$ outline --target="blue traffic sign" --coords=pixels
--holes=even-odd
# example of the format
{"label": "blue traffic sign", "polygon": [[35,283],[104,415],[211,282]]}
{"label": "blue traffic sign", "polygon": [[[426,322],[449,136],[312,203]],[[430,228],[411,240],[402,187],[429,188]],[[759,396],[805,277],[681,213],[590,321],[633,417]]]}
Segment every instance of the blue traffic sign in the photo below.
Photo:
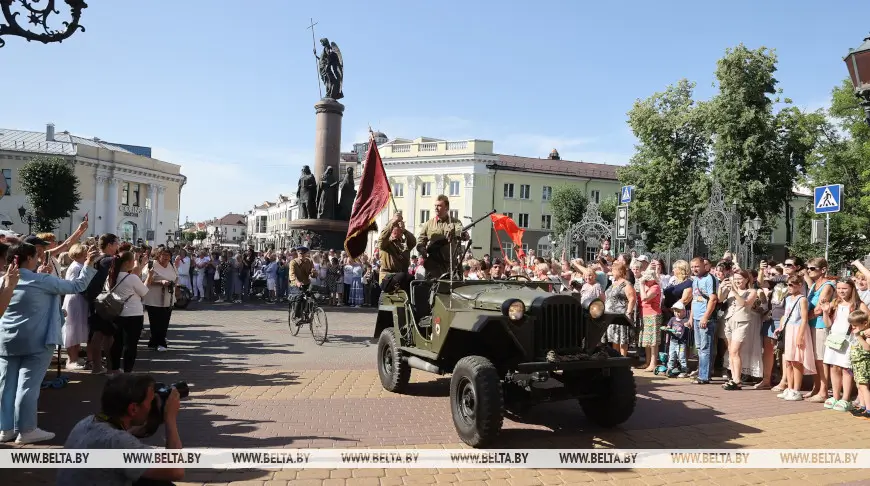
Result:
{"label": "blue traffic sign", "polygon": [[839,212],[842,206],[842,184],[831,184],[833,185],[822,186],[814,188],[814,213],[819,214]]}
{"label": "blue traffic sign", "polygon": [[631,202],[633,198],[633,194],[634,186],[623,186],[621,190],[620,197],[620,204],[627,204]]}

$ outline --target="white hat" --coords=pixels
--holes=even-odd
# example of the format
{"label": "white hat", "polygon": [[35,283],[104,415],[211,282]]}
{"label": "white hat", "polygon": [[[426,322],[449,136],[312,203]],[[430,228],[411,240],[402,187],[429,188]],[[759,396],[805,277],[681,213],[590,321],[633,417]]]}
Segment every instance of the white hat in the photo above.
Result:
{"label": "white hat", "polygon": [[685,306],[682,301],[678,300],[671,308],[675,310],[686,310]]}
{"label": "white hat", "polygon": [[636,257],[635,256],[635,260],[643,262],[649,262],[649,260],[647,256],[645,255],[640,255]]}

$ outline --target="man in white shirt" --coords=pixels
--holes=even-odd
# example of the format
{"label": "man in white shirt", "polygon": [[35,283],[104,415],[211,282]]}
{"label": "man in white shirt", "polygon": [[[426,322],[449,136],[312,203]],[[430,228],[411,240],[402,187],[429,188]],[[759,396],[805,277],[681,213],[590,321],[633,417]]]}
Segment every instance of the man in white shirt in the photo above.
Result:
{"label": "man in white shirt", "polygon": [[202,302],[205,296],[205,268],[211,261],[211,259],[207,252],[202,251],[199,258],[195,259],[196,275],[196,280],[194,290],[194,298],[201,302]]}
{"label": "man in white shirt", "polygon": [[178,284],[191,289],[190,272],[190,268],[191,260],[185,249],[181,249],[175,260],[175,264],[178,275]]}

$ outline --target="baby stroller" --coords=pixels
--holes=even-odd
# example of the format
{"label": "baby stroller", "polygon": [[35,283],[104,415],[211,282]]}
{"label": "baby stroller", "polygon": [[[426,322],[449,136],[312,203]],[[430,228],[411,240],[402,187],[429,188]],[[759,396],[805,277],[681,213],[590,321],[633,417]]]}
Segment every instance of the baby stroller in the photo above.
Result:
{"label": "baby stroller", "polygon": [[261,300],[264,300],[269,297],[267,285],[267,280],[265,274],[259,271],[257,271],[253,276],[251,280],[251,286],[250,295]]}

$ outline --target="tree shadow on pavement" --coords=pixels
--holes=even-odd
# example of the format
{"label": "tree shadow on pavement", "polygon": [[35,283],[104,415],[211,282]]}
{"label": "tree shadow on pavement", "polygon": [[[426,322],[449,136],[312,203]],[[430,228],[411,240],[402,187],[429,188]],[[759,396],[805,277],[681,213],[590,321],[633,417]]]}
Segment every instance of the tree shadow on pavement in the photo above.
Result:
{"label": "tree shadow on pavement", "polygon": [[[282,371],[271,371],[261,364],[251,365],[258,355],[292,355],[301,353],[288,348],[288,344],[277,344],[202,324],[170,329],[170,351],[160,352],[146,349],[145,331],[139,347],[134,373],[148,373],[158,381],[168,384],[183,380],[190,384],[190,397],[183,400],[178,422],[182,442],[185,447],[234,448],[306,448],[319,441],[356,443],[353,439],[339,437],[293,436],[279,420],[287,418],[280,410],[269,410],[269,400],[258,401],[257,390],[277,389],[299,383],[297,373]],[[64,373],[71,380],[65,388],[42,390],[39,401],[39,428],[54,432],[57,436],[51,441],[29,446],[0,445],[0,447],[35,449],[62,446],[74,425],[83,418],[99,411],[101,393],[107,377],[86,372]],[[56,470],[45,469],[35,471],[13,470],[4,475],[4,484],[54,484]],[[188,473],[188,478],[208,476],[210,481],[226,482],[230,476],[233,481],[263,478],[272,474],[268,471],[200,471]],[[162,427],[154,436],[144,441],[149,444],[160,447],[164,440]],[[48,378],[53,378],[53,371],[49,371]]]}
{"label": "tree shadow on pavement", "polygon": [[[634,449],[679,449],[694,448],[725,449],[742,447],[732,441],[745,435],[760,433],[759,429],[724,418],[724,412],[710,406],[710,395],[694,395],[700,388],[684,382],[677,384],[667,384],[640,375],[636,378],[638,398],[635,411],[631,418],[623,424],[611,429],[599,427],[587,420],[579,403],[572,400],[538,405],[519,415],[510,415],[498,440],[497,448],[561,448],[584,449],[595,447]],[[706,386],[703,391],[723,391],[717,387]]]}

